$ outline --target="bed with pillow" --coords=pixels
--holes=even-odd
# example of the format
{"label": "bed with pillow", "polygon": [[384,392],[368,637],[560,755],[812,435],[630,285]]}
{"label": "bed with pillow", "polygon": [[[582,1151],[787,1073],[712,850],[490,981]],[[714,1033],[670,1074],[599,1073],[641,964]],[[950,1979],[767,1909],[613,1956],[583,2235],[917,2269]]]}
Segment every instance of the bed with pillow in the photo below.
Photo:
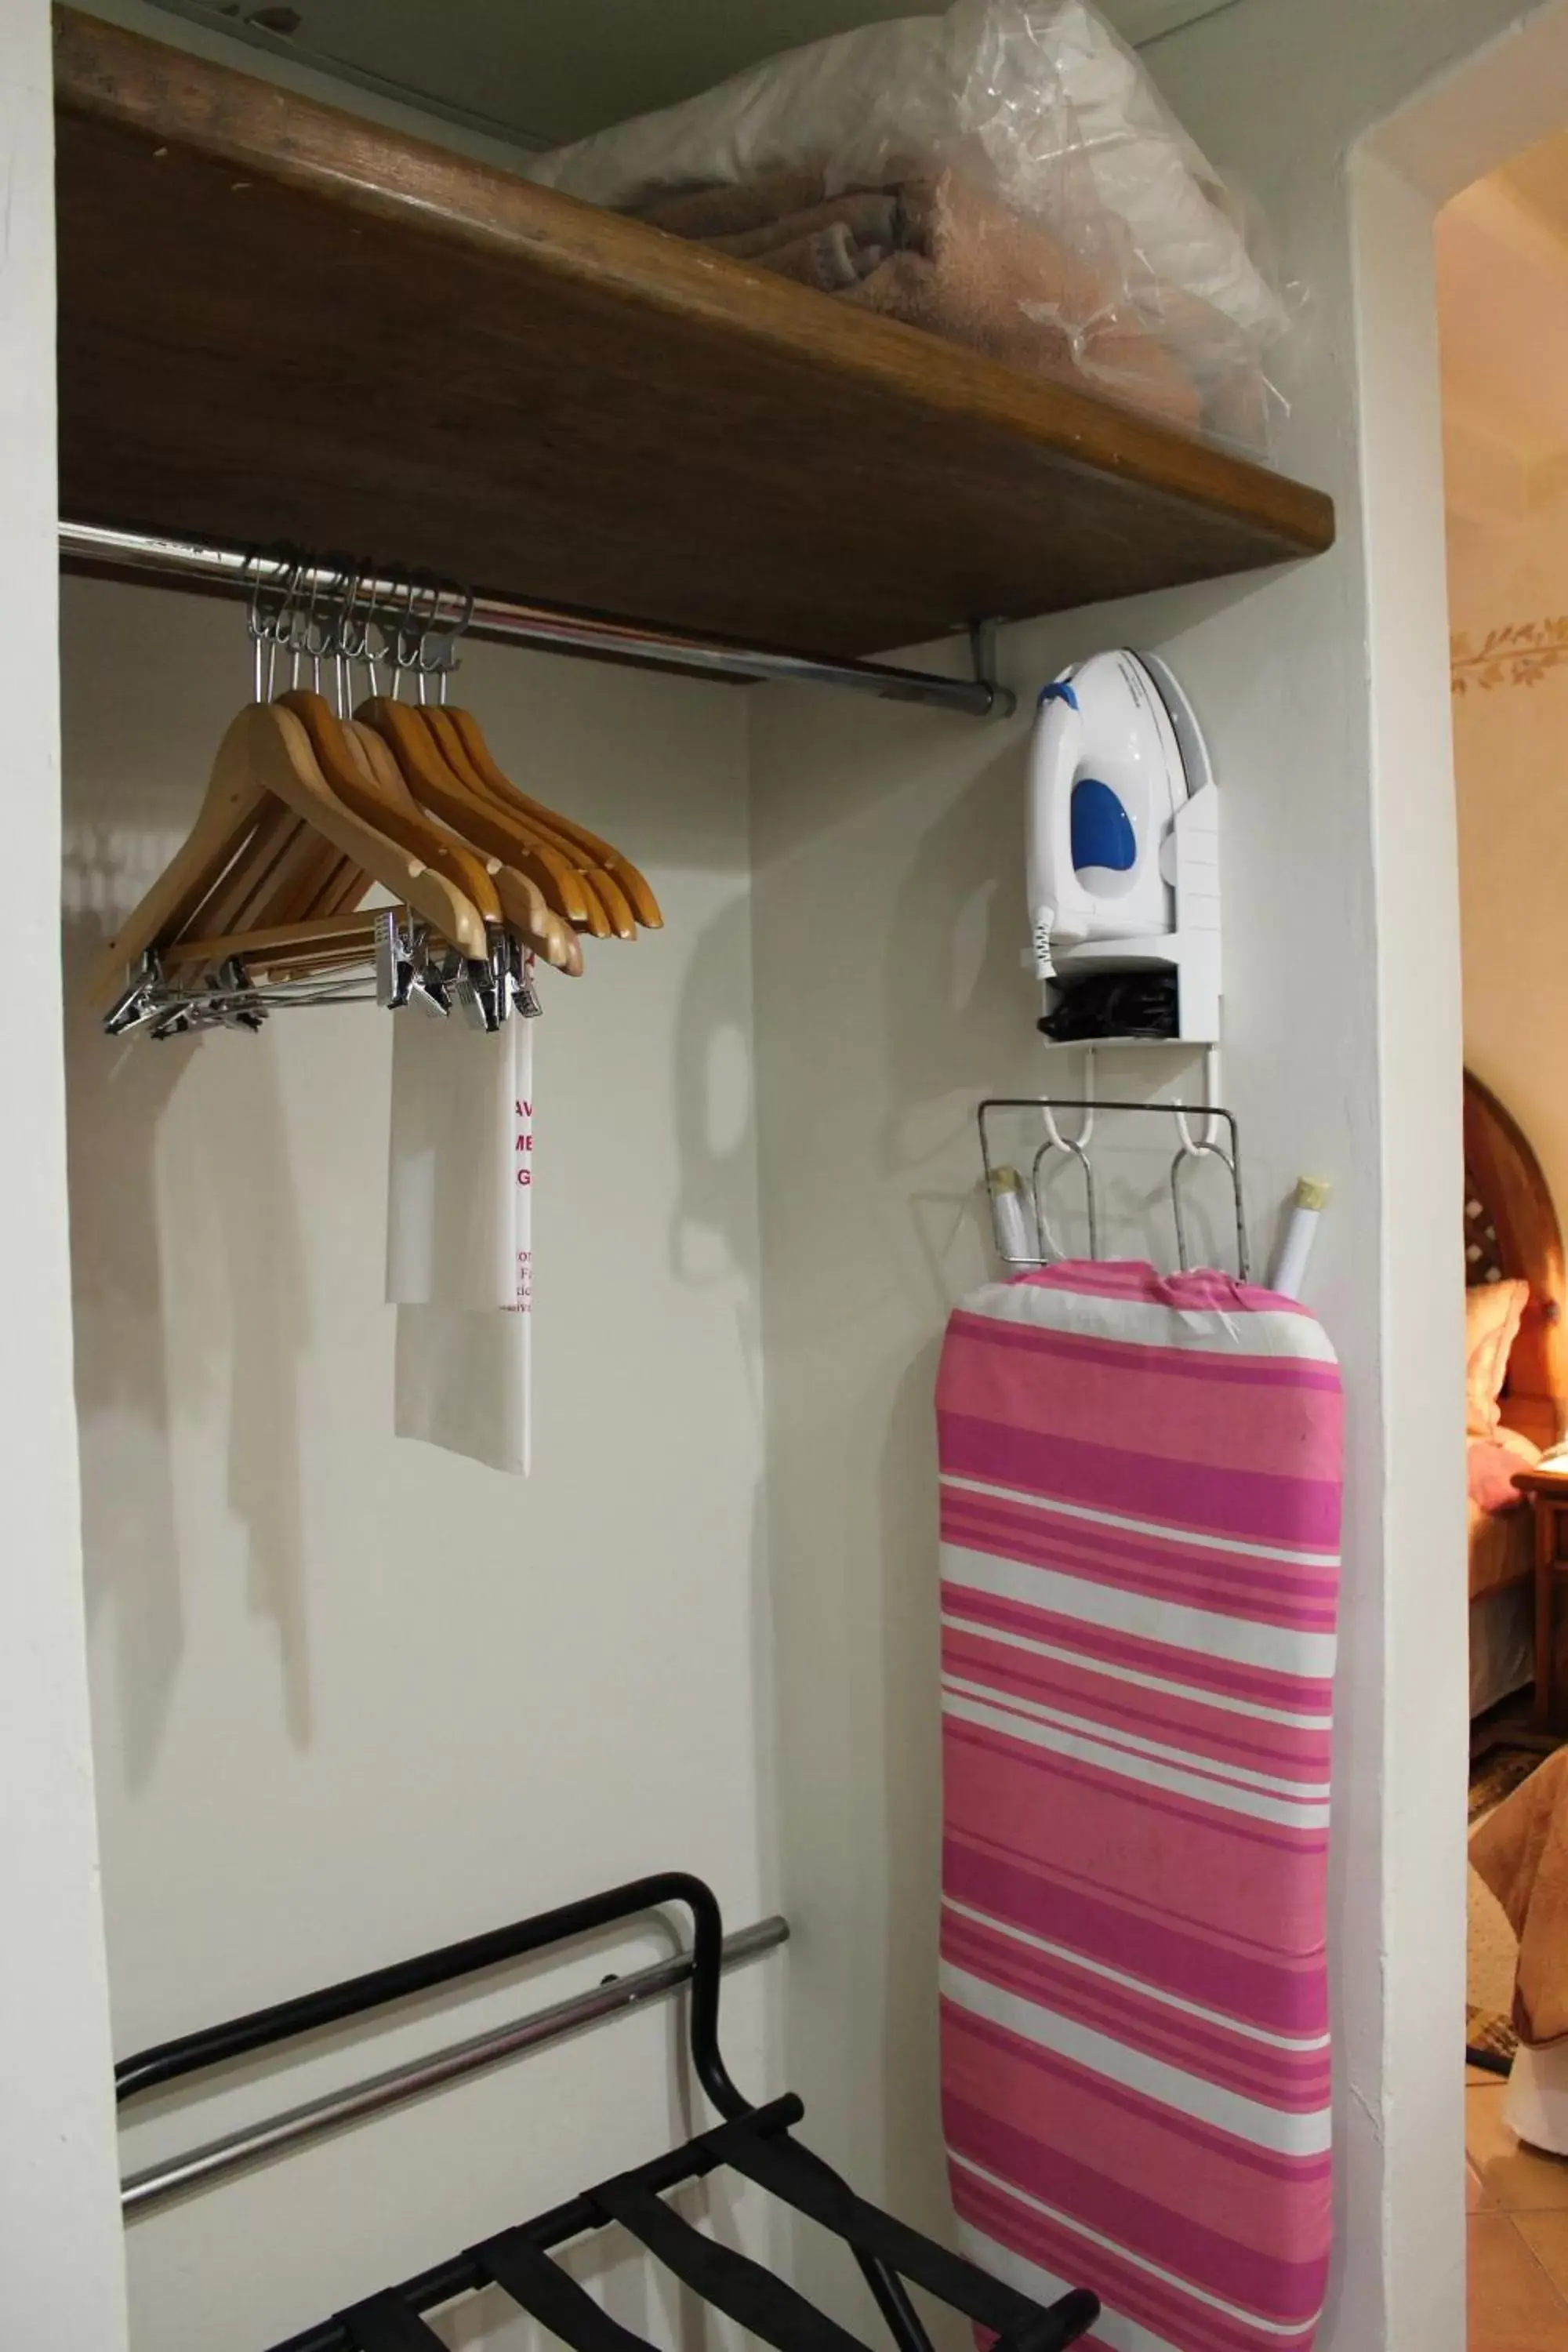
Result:
{"label": "bed with pillow", "polygon": [[1471,1714],[1481,1714],[1533,1679],[1533,1537],[1531,1515],[1512,1486],[1512,1475],[1561,1440],[1568,1411],[1568,1336],[1563,1324],[1564,1274],[1562,1234],[1542,1169],[1523,1132],[1487,1087],[1467,1071],[1464,1100],[1465,1213]]}

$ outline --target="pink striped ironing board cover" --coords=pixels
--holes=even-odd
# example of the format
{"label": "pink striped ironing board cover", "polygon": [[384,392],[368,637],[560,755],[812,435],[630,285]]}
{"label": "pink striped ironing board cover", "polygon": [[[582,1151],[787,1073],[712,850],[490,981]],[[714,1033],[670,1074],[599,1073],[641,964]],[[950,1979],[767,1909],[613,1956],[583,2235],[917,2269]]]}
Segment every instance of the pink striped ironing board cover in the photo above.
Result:
{"label": "pink striped ironing board cover", "polygon": [[982,1290],[951,1318],[938,1380],[942,1551],[944,1826],[942,1966],[943,2116],[953,2198],[971,2255],[1028,2293],[1090,2286],[1106,2308],[1089,2341],[1126,2352],[1307,2352],[1323,2301],[1331,2240],[1330,2065],[1325,1959],[1325,1875],[1342,1433],[1340,1374],[1327,1337],[1294,1303],[1210,1273],[1166,1279],[1143,1264],[1068,1264]]}

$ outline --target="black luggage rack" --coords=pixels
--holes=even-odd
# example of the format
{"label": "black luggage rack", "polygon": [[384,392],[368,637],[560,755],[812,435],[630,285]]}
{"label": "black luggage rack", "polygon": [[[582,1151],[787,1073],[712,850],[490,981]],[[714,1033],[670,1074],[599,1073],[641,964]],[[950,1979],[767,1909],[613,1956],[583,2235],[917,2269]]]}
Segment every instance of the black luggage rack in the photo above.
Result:
{"label": "black luggage rack", "polygon": [[116,2067],[116,2094],[121,2104],[155,2087],[673,1903],[690,1910],[694,1931],[689,1969],[689,2040],[694,2072],[722,2124],[395,2285],[383,2288],[273,2348],[273,2352],[444,2352],[422,2315],[468,2294],[496,2286],[574,2352],[651,2352],[645,2341],[618,2324],[553,2260],[550,2250],[616,2221],[702,2299],[778,2352],[866,2352],[866,2347],[763,2266],[714,2242],[662,2201],[665,2191],[728,2168],[847,2242],[868,2283],[899,2352],[932,2352],[904,2282],[913,2283],[999,2337],[998,2352],[1058,2352],[1085,2334],[1100,2315],[1096,2296],[1078,2289],[1043,2306],[859,2198],[831,2168],[790,2136],[805,2109],[793,2094],[755,2108],[737,2088],[722,2059],[718,2038],[720,1984],[726,1952],[720,1907],[710,1887],[692,1875],[660,1874],[142,2052]]}

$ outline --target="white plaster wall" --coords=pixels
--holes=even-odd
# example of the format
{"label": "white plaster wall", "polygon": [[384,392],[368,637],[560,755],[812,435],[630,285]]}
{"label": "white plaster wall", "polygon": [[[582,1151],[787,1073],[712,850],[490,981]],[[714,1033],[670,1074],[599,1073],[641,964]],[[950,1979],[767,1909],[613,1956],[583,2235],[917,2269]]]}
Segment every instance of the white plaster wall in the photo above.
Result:
{"label": "white plaster wall", "polygon": [[[1512,1110],[1533,1142],[1555,1200],[1568,1203],[1568,1110],[1558,1081],[1562,1039],[1568,1032],[1568,949],[1562,917],[1568,880],[1568,803],[1562,787],[1568,742],[1568,667],[1546,669],[1531,684],[1504,661],[1484,687],[1473,669],[1453,706],[1459,832],[1466,1055],[1470,1065]],[[1513,528],[1486,528],[1478,521],[1449,536],[1448,583],[1452,627],[1478,649],[1493,629],[1562,620],[1568,612],[1568,489],[1552,480]]]}
{"label": "white plaster wall", "polygon": [[[1264,1261],[1280,1202],[1303,1169],[1336,1181],[1310,1293],[1343,1356],[1350,1405],[1331,1944],[1337,2047],[1338,2249],[1322,2352],[1420,2344],[1456,2352],[1463,2335],[1460,2134],[1465,1620],[1460,1467],[1458,912],[1447,701],[1439,429],[1429,222],[1436,201],[1568,112],[1568,30],[1546,11],[1479,89],[1459,83],[1407,116],[1414,97],[1515,22],[1507,0],[1244,0],[1148,52],[1159,79],[1208,152],[1255,189],[1277,230],[1286,270],[1310,289],[1294,354],[1281,462],[1338,499],[1339,545],[1315,563],[1005,633],[1004,671],[1026,693],[1073,653],[1121,639],[1164,652],[1195,696],[1225,793],[1226,1098],[1241,1118],[1255,1255]],[[936,1706],[931,1374],[946,1307],[981,1271],[972,1108],[981,1094],[1047,1084],[1021,948],[1022,734],[771,691],[752,719],[756,945],[772,1556],[778,1620],[782,1888],[813,1940],[792,1975],[787,2056],[829,2151],[928,2221],[944,2212],[935,2093]],[[1142,1213],[1113,1238],[1142,1248]]]}
{"label": "white plaster wall", "polygon": [[0,1158],[0,1228],[5,1312],[0,1506],[0,1877],[5,1910],[0,1953],[0,2340],[114,2347],[124,2343],[124,2292],[115,2191],[107,2000],[88,1715],[68,1289],[56,876],[59,851],[59,718],[53,643],[56,564],[52,135],[49,12],[45,0],[8,0],[0,21],[0,516],[6,558],[0,582],[0,689],[6,713],[5,790],[8,935],[16,1000],[0,1041],[0,1092],[7,1106],[7,1147]]}
{"label": "white plaster wall", "polygon": [[[590,946],[583,982],[545,978],[536,1050],[536,1475],[517,1482],[391,1435],[392,1312],[382,1304],[390,1022],[368,1005],[278,1018],[264,1036],[109,1043],[78,1003],[69,1025],[71,1197],[90,1645],[117,2053],[666,1866],[707,1875],[736,1926],[771,1908],[766,1684],[743,699],[731,690],[476,647],[460,680],[501,761],[636,855],[661,896],[668,928],[631,946]],[[679,2137],[666,2015],[650,2012],[131,2225],[133,2343],[150,2352],[249,2352]],[[190,824],[220,734],[249,688],[248,653],[237,607],[78,581],[64,595],[67,967],[72,976]],[[125,2136],[133,2164],[600,1977],[611,1956],[576,1957],[377,2033],[346,2034],[303,2069],[270,2063],[220,2097],[173,2093]],[[764,2017],[783,1956],[731,1980],[731,2063],[742,2083],[773,2090]]]}

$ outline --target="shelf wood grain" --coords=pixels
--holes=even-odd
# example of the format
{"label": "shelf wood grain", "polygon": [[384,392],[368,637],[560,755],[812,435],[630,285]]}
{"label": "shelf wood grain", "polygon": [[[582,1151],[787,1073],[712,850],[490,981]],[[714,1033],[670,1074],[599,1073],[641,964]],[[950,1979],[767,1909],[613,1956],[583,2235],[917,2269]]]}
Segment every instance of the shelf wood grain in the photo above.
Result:
{"label": "shelf wood grain", "polygon": [[1281,562],[1331,543],[1333,508],[1322,494],[1110,406],[436,147],[64,8],[57,11],[61,500],[72,519],[246,542],[281,539],[435,569],[482,588],[699,633],[839,655],[883,651],[953,631],[984,615],[1017,617]]}

